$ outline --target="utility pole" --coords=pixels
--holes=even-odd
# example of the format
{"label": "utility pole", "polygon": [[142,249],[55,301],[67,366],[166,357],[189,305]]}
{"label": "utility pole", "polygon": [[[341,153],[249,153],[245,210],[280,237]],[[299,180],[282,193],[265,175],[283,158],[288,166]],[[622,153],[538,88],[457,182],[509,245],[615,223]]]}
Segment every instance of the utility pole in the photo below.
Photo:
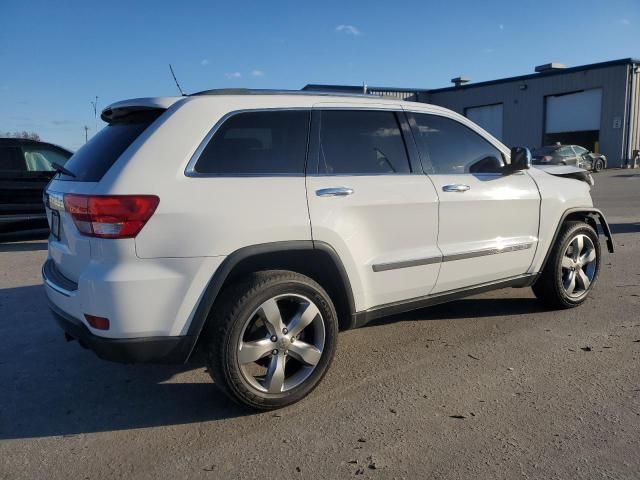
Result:
{"label": "utility pole", "polygon": [[97,133],[97,111],[98,97],[96,94],[95,99],[95,101],[92,101],[90,102],[93,108],[94,114],[95,129],[94,134]]}
{"label": "utility pole", "polygon": [[85,131],[85,143],[89,142],[88,141],[88,133],[89,127],[86,125],[83,127]]}

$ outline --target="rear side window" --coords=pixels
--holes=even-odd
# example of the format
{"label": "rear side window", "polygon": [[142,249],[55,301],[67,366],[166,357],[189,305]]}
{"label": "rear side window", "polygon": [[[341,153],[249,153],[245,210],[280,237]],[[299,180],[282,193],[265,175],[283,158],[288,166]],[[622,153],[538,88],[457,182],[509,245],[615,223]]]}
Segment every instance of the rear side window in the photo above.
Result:
{"label": "rear side window", "polygon": [[422,155],[429,159],[435,174],[491,173],[498,173],[504,164],[501,152],[484,138],[469,128],[454,120],[436,115],[424,114],[413,114],[414,123],[413,128],[417,143]]}
{"label": "rear side window", "polygon": [[125,119],[108,125],[99,132],[86,144],[76,152],[64,167],[75,174],[75,178],[70,177],[60,174],[58,178],[62,180],[70,180],[84,182],[98,182],[124,152],[149,126],[163,111],[155,111],[130,115]]}
{"label": "rear side window", "polygon": [[21,148],[14,146],[0,146],[0,171],[12,172],[19,171],[23,172],[26,171],[26,167],[24,158]]}
{"label": "rear side window", "polygon": [[321,111],[318,174],[343,175],[358,174],[362,175],[397,174],[410,173],[410,168],[407,153],[396,114],[389,111],[353,111],[328,110]]}
{"label": "rear side window", "polygon": [[290,110],[288,111],[267,111],[245,112],[233,115],[220,126],[202,152],[194,168],[196,173],[215,175],[278,175],[291,174],[300,175],[304,174],[308,132],[310,120],[310,111]]}

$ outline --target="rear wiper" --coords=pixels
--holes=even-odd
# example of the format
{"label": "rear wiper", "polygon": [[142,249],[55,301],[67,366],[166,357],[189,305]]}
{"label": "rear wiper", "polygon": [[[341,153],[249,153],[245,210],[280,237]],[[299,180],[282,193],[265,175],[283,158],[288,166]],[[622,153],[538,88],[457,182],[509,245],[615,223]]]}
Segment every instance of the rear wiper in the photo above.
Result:
{"label": "rear wiper", "polygon": [[56,172],[69,176],[76,179],[76,175],[72,172],[67,169],[63,166],[55,162],[51,162],[51,166],[54,168]]}

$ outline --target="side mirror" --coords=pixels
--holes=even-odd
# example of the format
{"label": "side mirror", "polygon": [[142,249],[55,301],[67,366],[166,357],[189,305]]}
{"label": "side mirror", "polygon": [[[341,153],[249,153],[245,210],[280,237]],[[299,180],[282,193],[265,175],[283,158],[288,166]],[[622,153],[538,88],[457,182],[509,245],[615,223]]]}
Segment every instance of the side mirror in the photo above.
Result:
{"label": "side mirror", "polygon": [[519,171],[523,170],[530,169],[532,164],[532,157],[531,153],[529,149],[525,147],[512,147],[510,154],[510,160],[509,171]]}

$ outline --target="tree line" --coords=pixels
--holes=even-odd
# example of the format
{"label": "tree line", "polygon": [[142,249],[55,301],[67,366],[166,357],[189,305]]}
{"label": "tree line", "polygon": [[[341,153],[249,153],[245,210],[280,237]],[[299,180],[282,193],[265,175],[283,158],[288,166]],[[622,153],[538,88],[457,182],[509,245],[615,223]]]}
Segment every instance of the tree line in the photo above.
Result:
{"label": "tree line", "polygon": [[35,132],[21,131],[23,132],[11,132],[7,131],[7,132],[0,131],[0,138],[17,138],[34,140],[39,141],[41,140],[40,136]]}

